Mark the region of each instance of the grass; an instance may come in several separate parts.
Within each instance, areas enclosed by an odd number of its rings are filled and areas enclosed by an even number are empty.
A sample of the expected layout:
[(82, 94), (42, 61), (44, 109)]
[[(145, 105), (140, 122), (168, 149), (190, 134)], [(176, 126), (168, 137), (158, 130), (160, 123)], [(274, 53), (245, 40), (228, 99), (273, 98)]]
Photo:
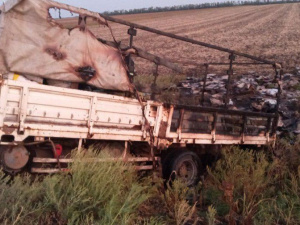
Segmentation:
[[(157, 77), (156, 87), (153, 86), (154, 78), (152, 75), (144, 75), (135, 77), (134, 82), (138, 90), (145, 93), (149, 93), (151, 92), (155, 93), (154, 97), (156, 101), (172, 104), (193, 105), (199, 105), (201, 97), (199, 96), (181, 96), (178, 89), (176, 88), (178, 84), (182, 81), (186, 80), (186, 75), (169, 75), (167, 74), (162, 76)], [(150, 99), (150, 95), (144, 97), (148, 100)]]
[[(170, 88), (170, 87), (175, 85), (175, 86), (181, 81), (185, 80), (186, 76), (184, 75), (159, 75), (157, 78), (157, 89), (162, 90), (160, 89), (165, 89)], [(154, 81), (154, 76), (152, 75), (140, 75), (142, 76), (137, 76), (134, 78), (134, 82), (137, 87), (140, 88), (150, 88)]]
[(148, 180), (143, 180), (143, 184), (139, 182), (132, 167), (127, 167), (125, 172), (123, 163), (107, 163), (103, 164), (95, 163), (84, 163), (77, 160), (71, 167), (72, 175), (62, 173), (52, 176), (48, 176), (39, 181), (35, 179), (33, 181), (29, 175), (23, 177), (17, 176), (10, 182), (8, 178), (1, 180), (1, 191), (0, 198), (1, 202), (0, 217), (1, 224), (102, 224), (130, 224), (136, 217), (138, 207), (150, 197), (151, 188)]
[(279, 148), (282, 155), (278, 158), (268, 152), (262, 151), (242, 150), (236, 147), (230, 147), (222, 150), (222, 157), (213, 168), (208, 169), (208, 177), (206, 181), (205, 187), (202, 191), (204, 201), (203, 210), (207, 206), (213, 205), (217, 213), (216, 218), (226, 224), (272, 224), (299, 224), (300, 220), (300, 203), (299, 199), (300, 193), (300, 166), (299, 162), (300, 158), (300, 144), (298, 140), (295, 144), (291, 144), (285, 140), (280, 140), (275, 149), (277, 153)]
[[(63, 173), (50, 176), (35, 178), (30, 175), (17, 176), (12, 179), (1, 173), (0, 190), (0, 224), (63, 224), (101, 224), (105, 225), (122, 224), (179, 224), (190, 219), (195, 207), (191, 207), (185, 199), (185, 195), (188, 189), (181, 190), (183, 186), (178, 183), (164, 193), (162, 187), (163, 185), (159, 180), (155, 185), (149, 177), (143, 178), (138, 175), (134, 168), (121, 162), (100, 163), (92, 162), (87, 163), (82, 161), (86, 158), (95, 157), (105, 158), (107, 154), (97, 154), (90, 152), (75, 156), (75, 161), (70, 167), (72, 174)], [(161, 214), (164, 210), (168, 214)], [(151, 213), (147, 215), (150, 209)]]
[(291, 88), (294, 90), (296, 90), (300, 91), (300, 84), (297, 84)]
[[(17, 176), (12, 179), (1, 174), (2, 178), (0, 182), (0, 224), (7, 224), (138, 224), (246, 224), (268, 224), (272, 225), (283, 224), (295, 225), (300, 223), (300, 140), (280, 140), (275, 149), (270, 149), (263, 151), (243, 150), (236, 147), (227, 147), (222, 150), (222, 156), (208, 171), (206, 178), (194, 188), (187, 188), (177, 180), (165, 190), (162, 180), (153, 181), (150, 177), (141, 177), (132, 167), (121, 162), (101, 163), (84, 163), (82, 159), (92, 157), (106, 157), (106, 154), (100, 153), (96, 154), (91, 149), (83, 155), (75, 156), (76, 160), (71, 166), (72, 174), (64, 173), (37, 178), (30, 175)], [(280, 157), (275, 156), (275, 152), (280, 152)]]

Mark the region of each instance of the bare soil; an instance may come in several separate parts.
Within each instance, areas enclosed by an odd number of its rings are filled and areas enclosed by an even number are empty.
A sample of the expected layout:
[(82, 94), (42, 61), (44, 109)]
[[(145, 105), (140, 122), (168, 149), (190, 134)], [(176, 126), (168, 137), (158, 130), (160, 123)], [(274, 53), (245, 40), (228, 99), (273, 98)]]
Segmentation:
[[(118, 18), (144, 25), (209, 43), (221, 46), (279, 62), (281, 62), (286, 69), (291, 69), (300, 64), (300, 31), (299, 27), (300, 21), (300, 3), (286, 4), (255, 6), (244, 6), (221, 8), (166, 12), (116, 16)], [(157, 55), (177, 61), (190, 61), (202, 63), (209, 62), (228, 62), (228, 54), (182, 42), (153, 34), (138, 30), (138, 36), (134, 38), (134, 45)], [(118, 24), (110, 23), (113, 33), (117, 40), (125, 44), (129, 43), (129, 38), (127, 34), (127, 27)], [(98, 37), (109, 40), (112, 40), (108, 29), (92, 23), (90, 27), (91, 31)], [(138, 60), (137, 65), (137, 72), (144, 74), (150, 74), (153, 68), (153, 64)], [(64, 19), (64, 23), (69, 27), (72, 19)], [(238, 58), (239, 61), (244, 61), (244, 58)], [(171, 71), (164, 71), (165, 74)]]

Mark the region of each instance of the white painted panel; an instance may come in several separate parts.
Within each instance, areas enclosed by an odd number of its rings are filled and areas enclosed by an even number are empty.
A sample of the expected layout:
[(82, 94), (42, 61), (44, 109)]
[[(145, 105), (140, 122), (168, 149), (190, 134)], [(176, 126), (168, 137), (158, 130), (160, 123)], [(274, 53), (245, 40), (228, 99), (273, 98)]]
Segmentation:
[(109, 112), (113, 112), (122, 114), (141, 115), (142, 115), (142, 109), (139, 103), (128, 103), (118, 102), (112, 101), (112, 102), (100, 100), (99, 99), (96, 107), (96, 111)]
[(89, 109), (90, 105), (90, 98), (88, 97), (83, 97), (79, 96), (77, 97), (65, 95), (60, 95), (55, 93), (50, 93), (36, 92), (30, 91), (29, 96), (28, 103), (31, 104), (43, 105), (60, 107), (64, 107), (74, 109)]
[(70, 108), (51, 106), (43, 105), (29, 104), (27, 110), (27, 115), (33, 117), (44, 118), (59, 119), (63, 119), (78, 120), (87, 121), (89, 113), (89, 110), (83, 109), (68, 109)]
[(97, 121), (102, 122), (109, 123), (126, 124), (137, 125), (141, 125), (143, 118), (140, 114), (140, 116), (135, 115), (123, 114), (116, 113), (106, 112), (97, 111), (96, 113)]

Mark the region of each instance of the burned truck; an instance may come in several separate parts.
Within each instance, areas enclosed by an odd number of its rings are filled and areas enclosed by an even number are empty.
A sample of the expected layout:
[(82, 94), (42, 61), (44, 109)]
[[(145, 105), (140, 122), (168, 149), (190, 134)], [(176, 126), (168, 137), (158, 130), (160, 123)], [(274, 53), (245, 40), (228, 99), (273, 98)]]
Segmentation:
[[(0, 24), (1, 76), (0, 109), (1, 165), (4, 171), (13, 174), (24, 171), (35, 173), (53, 173), (68, 170), (68, 164), (73, 162), (70, 152), (75, 148), (79, 151), (97, 142), (114, 142), (121, 143), (123, 148), (119, 155), (106, 160), (121, 160), (135, 164), (138, 170), (153, 170), (161, 168), (164, 176), (168, 178), (173, 171), (190, 185), (196, 182), (201, 174), (203, 155), (222, 145), (248, 145), (254, 146), (273, 145), (276, 139), (276, 130), (279, 117), (278, 111), (281, 89), (281, 68), (280, 64), (243, 53), (154, 29), (97, 13), (48, 0), (9, 0), (1, 7)], [(144, 100), (132, 81), (131, 75), (134, 69), (132, 57), (142, 57), (157, 65), (167, 67), (178, 72), (182, 72), (178, 64), (147, 52), (134, 46), (133, 39), (138, 29), (200, 46), (228, 53), (230, 62), (221, 65), (228, 65), (226, 90), (223, 107), (210, 107), (203, 105), (203, 100), (196, 106), (175, 105), (151, 100)], [(233, 77), (233, 66), (238, 65), (236, 56), (251, 60), (251, 62), (242, 64), (259, 64), (268, 65), (274, 72), (274, 83), (279, 90), (276, 97), (277, 107), (271, 112), (258, 112), (230, 109), (230, 90)], [(109, 22), (122, 24), (129, 27), (130, 43), (125, 46), (115, 40), (112, 42), (96, 37), (86, 25), (87, 19), (91, 19), (102, 26), (107, 26), (112, 32)], [(63, 27), (56, 18), (51, 18), (50, 9), (65, 10), (78, 14), (78, 25), (70, 28)], [(126, 93), (124, 96), (83, 90), (77, 84), (84, 84), (103, 90), (115, 90)], [(206, 90), (207, 72), (203, 77), (202, 100)], [(205, 63), (206, 68), (213, 63)]]

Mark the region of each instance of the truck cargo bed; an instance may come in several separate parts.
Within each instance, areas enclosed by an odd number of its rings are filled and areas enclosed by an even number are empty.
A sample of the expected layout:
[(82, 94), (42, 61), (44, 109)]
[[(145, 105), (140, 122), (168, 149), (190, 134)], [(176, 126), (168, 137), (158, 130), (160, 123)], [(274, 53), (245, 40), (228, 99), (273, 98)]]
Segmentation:
[(135, 99), (113, 95), (69, 89), (32, 83), (26, 83), (10, 80), (4, 80), (1, 86), (0, 105), (1, 109), (0, 118), (0, 127), (1, 143), (4, 145), (8, 136), (16, 143), (24, 141), (28, 137), (55, 137), (81, 139), (132, 141), (150, 141), (150, 135), (146, 125), (146, 119), (152, 128), (156, 146), (163, 144), (181, 143), (190, 144), (244, 144), (263, 145), (275, 141), (275, 135), (270, 134), (275, 115), (258, 113), (209, 108), (166, 105), (158, 102), (149, 101), (141, 103)]

